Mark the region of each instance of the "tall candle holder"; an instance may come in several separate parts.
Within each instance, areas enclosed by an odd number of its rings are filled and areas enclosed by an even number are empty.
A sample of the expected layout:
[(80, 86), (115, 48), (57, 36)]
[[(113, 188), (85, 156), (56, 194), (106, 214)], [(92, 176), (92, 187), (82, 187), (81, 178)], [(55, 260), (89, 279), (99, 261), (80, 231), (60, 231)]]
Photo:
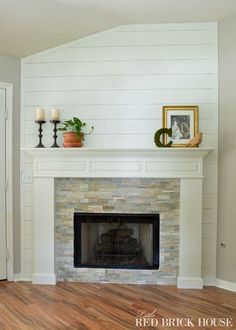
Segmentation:
[(38, 136), (39, 138), (39, 142), (37, 146), (35, 147), (38, 148), (45, 148), (45, 147), (42, 143), (42, 137), (43, 137), (42, 133), (43, 129), (42, 131), (42, 125), (47, 122), (43, 120), (36, 120), (35, 123), (37, 123), (39, 126), (38, 132), (39, 132)]
[(60, 122), (60, 120), (51, 120), (50, 123), (52, 123), (54, 126), (54, 130), (53, 128), (54, 134), (53, 136), (54, 140), (54, 144), (50, 147), (53, 148), (57, 148), (61, 147), (57, 144), (57, 136), (58, 138), (57, 133), (57, 126)]

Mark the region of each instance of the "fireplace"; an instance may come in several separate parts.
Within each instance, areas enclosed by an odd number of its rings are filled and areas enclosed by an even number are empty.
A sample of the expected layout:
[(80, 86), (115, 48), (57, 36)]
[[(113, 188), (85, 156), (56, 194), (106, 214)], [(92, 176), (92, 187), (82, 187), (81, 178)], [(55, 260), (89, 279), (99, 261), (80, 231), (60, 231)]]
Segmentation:
[(113, 268), (136, 269), (159, 269), (159, 214), (143, 214), (111, 213), (74, 213), (74, 267), (102, 268)]
[[(53, 284), (62, 280), (88, 282), (134, 283), (157, 284), (177, 284), (179, 288), (203, 288), (203, 281), (201, 275), (202, 215), (203, 158), (212, 150), (205, 148), (113, 149), (102, 149), (82, 148), (78, 150), (67, 148), (61, 148), (57, 150), (36, 148), (23, 150), (34, 159), (34, 185), (33, 189), (34, 199), (34, 263), (32, 281), (36, 284)], [(158, 270), (126, 269), (74, 267), (73, 214), (79, 210), (83, 212), (161, 213), (160, 236), (160, 266)], [(90, 184), (87, 180), (107, 180), (111, 184), (102, 191), (96, 185)], [(115, 190), (113, 180), (117, 180), (115, 186)], [(139, 187), (137, 196), (137, 184)]]

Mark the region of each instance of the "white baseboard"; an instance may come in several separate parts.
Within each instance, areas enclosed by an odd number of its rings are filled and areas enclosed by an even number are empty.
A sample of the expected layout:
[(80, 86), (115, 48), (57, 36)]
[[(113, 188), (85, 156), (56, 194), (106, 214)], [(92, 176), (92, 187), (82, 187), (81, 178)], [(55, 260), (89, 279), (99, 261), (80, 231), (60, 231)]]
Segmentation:
[(55, 285), (56, 283), (56, 275), (54, 274), (33, 274), (32, 279), (32, 283), (34, 284), (51, 285)]
[(21, 281), (22, 274), (21, 273), (17, 273), (13, 275), (13, 281), (16, 282)]
[[(231, 291), (236, 292), (236, 283), (231, 282), (218, 279), (214, 278), (206, 278), (203, 280), (200, 278), (182, 278), (178, 277), (177, 282), (177, 286), (178, 288), (189, 289), (202, 289), (204, 284), (204, 286), (213, 286), (227, 290)], [(23, 281), (32, 281), (33, 284), (55, 285), (56, 283), (56, 277), (55, 275), (47, 274), (49, 275), (41, 274), (34, 274), (33, 276), (25, 274), (17, 273), (18, 274), (14, 274), (13, 278), (14, 282)]]
[(19, 273), (15, 274), (14, 273), (13, 280), (14, 282), (25, 281), (32, 281), (32, 277), (31, 275), (27, 275)]
[(203, 279), (201, 278), (190, 278), (178, 277), (177, 280), (177, 286), (178, 288), (187, 289), (202, 289), (203, 287)]
[(231, 282), (223, 280), (217, 279), (216, 280), (216, 287), (231, 291), (236, 292), (236, 283)]

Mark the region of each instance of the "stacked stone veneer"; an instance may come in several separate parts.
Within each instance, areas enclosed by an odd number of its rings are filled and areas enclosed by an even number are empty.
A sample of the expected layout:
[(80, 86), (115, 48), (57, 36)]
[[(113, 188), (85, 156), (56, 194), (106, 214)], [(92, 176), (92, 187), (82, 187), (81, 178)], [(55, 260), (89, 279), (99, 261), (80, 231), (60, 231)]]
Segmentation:
[[(137, 283), (158, 284), (176, 284), (176, 278), (178, 274), (179, 228), (179, 199), (180, 183), (178, 179), (152, 179), (86, 178), (79, 179), (75, 178), (62, 178), (56, 179), (55, 190), (55, 207), (56, 211), (55, 228), (56, 252), (56, 264), (57, 280), (89, 282)], [(112, 269), (74, 268), (73, 261), (73, 215), (75, 211), (80, 212), (103, 212), (144, 213), (160, 213), (160, 266), (159, 270), (136, 270)]]

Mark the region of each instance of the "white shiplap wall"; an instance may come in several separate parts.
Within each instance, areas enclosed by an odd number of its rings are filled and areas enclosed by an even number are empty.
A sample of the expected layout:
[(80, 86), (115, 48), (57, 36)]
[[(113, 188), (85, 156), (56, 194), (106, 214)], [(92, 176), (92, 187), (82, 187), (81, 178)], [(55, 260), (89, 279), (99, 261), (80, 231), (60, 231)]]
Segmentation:
[[(21, 143), (22, 147), (34, 147), (37, 142), (37, 127), (34, 121), (36, 107), (44, 107), (50, 120), (50, 108), (55, 107), (60, 108), (62, 120), (76, 115), (95, 127), (94, 133), (86, 138), (85, 147), (106, 147), (137, 148), (154, 147), (153, 138), (154, 132), (162, 126), (162, 105), (199, 105), (200, 129), (204, 134), (202, 146), (215, 147), (216, 151), (205, 160), (204, 204), (203, 215), (204, 219), (203, 230), (203, 277), (208, 278), (215, 277), (216, 249), (216, 207), (217, 175), (217, 119), (218, 115), (217, 102), (217, 23), (192, 23), (190, 24), (164, 24), (123, 26), (87, 37), (77, 41), (22, 59), (22, 136)], [(33, 241), (32, 218), (32, 186), (25, 183), (22, 187), (22, 273), (26, 277), (32, 273), (33, 254), (32, 245)], [(52, 143), (52, 126), (47, 122), (44, 126), (44, 143), (48, 148)], [(22, 170), (31, 170), (31, 160), (22, 152)]]

